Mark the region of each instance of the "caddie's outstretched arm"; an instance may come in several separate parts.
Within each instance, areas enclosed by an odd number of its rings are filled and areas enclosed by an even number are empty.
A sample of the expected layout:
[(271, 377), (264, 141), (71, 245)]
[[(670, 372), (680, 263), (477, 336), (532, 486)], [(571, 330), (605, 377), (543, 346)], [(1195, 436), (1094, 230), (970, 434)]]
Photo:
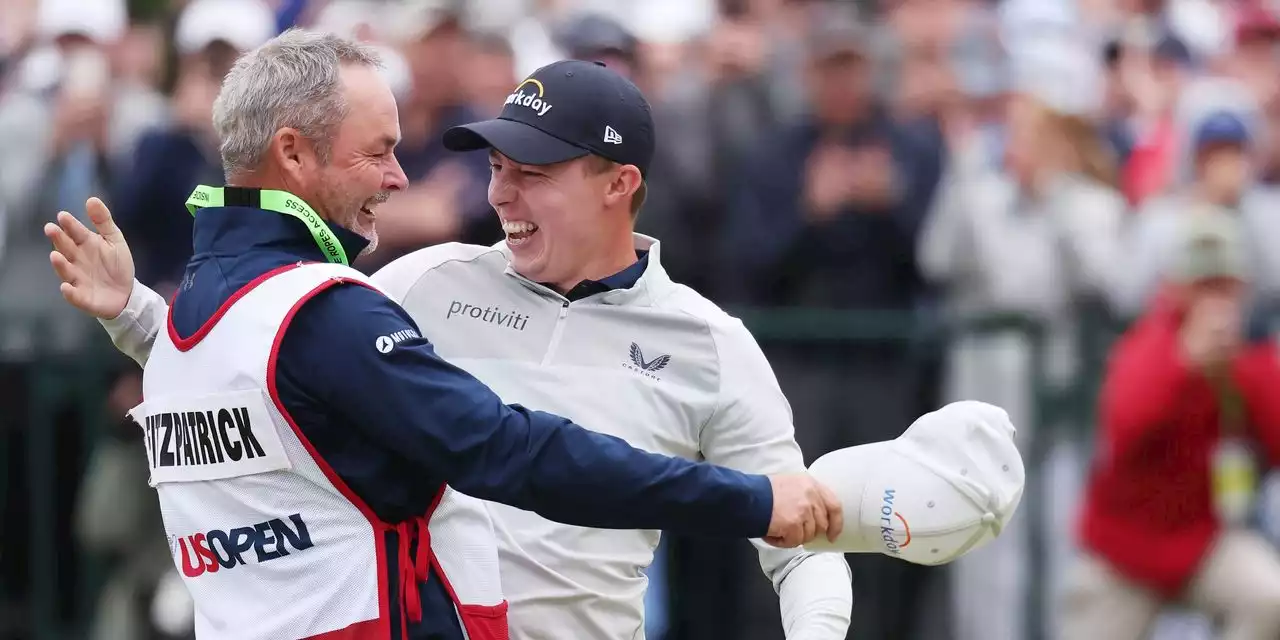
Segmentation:
[[(284, 335), (279, 360), (307, 377), (308, 392), (326, 400), (326, 406), (366, 433), (369, 439), (397, 452), (423, 474), (416, 481), (442, 480), (465, 494), (522, 508), (563, 523), (598, 528), (678, 530), (694, 534), (735, 537), (765, 537), (772, 517), (773, 493), (769, 478), (707, 464), (643, 452), (618, 438), (589, 431), (560, 416), (506, 404), (490, 388), (464, 370), (442, 359), (405, 311), (381, 293), (360, 285), (336, 286), (303, 305)], [(413, 336), (384, 351), (375, 347), (381, 335)]]

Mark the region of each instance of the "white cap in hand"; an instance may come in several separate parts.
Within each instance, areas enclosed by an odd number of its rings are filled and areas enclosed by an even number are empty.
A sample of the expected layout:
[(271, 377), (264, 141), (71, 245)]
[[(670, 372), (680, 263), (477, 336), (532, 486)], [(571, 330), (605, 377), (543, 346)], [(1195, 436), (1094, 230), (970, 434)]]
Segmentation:
[(1025, 478), (1024, 464), (1015, 444), (1015, 429), (1004, 410), (991, 404), (962, 400), (920, 417), (898, 439), (841, 449), (822, 456), (811, 465), (809, 473), (832, 490), (843, 504), (845, 524), (841, 536), (833, 543), (822, 536), (803, 547), (809, 551), (834, 551), (846, 553), (880, 553), (921, 565), (946, 564), (997, 537), (1014, 513), (1023, 493)]

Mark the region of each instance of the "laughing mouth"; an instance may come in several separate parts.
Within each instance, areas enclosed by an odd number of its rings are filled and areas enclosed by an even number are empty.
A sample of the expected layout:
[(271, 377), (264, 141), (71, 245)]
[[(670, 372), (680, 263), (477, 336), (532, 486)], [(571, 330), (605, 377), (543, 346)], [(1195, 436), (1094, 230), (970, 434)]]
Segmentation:
[(503, 221), (502, 226), (503, 230), (506, 234), (507, 243), (511, 246), (518, 246), (528, 241), (534, 233), (538, 232), (538, 225), (525, 221)]
[(365, 205), (360, 208), (360, 212), (372, 218), (376, 218), (375, 210), (380, 204), (385, 203), (389, 198), (392, 192), (385, 191), (378, 194), (368, 201)]

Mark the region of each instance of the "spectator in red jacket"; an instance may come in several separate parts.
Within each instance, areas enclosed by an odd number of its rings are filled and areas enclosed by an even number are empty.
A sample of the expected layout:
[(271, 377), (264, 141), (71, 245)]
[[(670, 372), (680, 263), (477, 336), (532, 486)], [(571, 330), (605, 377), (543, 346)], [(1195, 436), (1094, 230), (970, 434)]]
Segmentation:
[(1178, 252), (1167, 278), (1169, 285), (1154, 307), (1119, 341), (1111, 357), (1101, 397), (1099, 450), (1086, 491), (1079, 533), (1083, 552), (1068, 585), (1063, 640), (1137, 640), (1145, 638), (1162, 605), (1173, 602), (1195, 608), (1223, 619), (1228, 640), (1274, 640), (1280, 637), (1280, 554), (1247, 525), (1261, 468), (1280, 461), (1280, 360), (1272, 344), (1249, 345), (1244, 342), (1245, 259), (1236, 218), (1217, 211), (1185, 213)]

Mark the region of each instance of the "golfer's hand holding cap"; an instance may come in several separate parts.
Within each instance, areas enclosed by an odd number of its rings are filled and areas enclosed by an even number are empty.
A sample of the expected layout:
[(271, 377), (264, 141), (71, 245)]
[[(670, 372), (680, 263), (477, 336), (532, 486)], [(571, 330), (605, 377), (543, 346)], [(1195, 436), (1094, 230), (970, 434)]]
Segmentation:
[(764, 540), (771, 545), (784, 548), (797, 547), (815, 539), (826, 538), (829, 544), (837, 540), (843, 528), (843, 511), (840, 501), (831, 489), (824, 486), (808, 473), (769, 476), (773, 489), (773, 513), (768, 533)]
[(812, 476), (836, 493), (850, 523), (835, 540), (819, 538), (805, 544), (806, 550), (852, 553), (881, 553), (917, 564), (932, 565), (948, 563), (997, 537), (1014, 513), (1020, 501), (1025, 483), (1025, 470), (1014, 440), (1016, 431), (1004, 409), (981, 402), (961, 400), (920, 417), (898, 439), (837, 450), (820, 457), (809, 467)]

